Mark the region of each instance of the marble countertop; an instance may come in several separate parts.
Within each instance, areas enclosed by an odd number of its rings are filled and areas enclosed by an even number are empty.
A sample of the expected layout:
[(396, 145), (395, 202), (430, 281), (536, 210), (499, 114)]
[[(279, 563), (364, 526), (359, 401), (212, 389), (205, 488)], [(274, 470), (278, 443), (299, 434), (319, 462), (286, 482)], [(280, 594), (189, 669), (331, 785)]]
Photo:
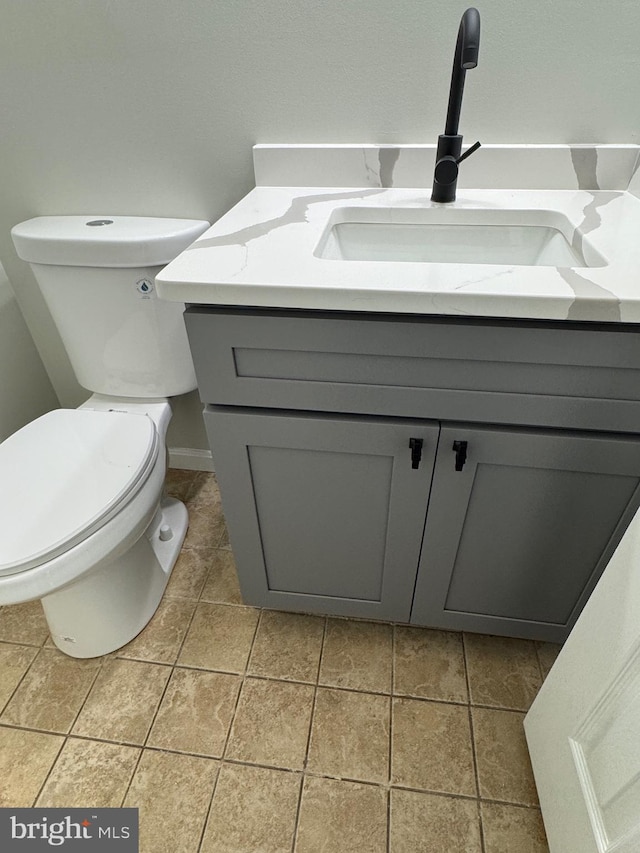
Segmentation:
[[(554, 179), (556, 190), (536, 187), (543, 180), (528, 178), (529, 189), (459, 186), (456, 201), (448, 206), (430, 202), (430, 189), (396, 185), (391, 168), (375, 173), (365, 155), (362, 175), (335, 168), (334, 173), (349, 176), (347, 185), (270, 186), (259, 185), (159, 274), (156, 287), (161, 298), (189, 303), (262, 307), (612, 322), (640, 322), (640, 199), (633, 190), (637, 148), (626, 145), (617, 169), (611, 167), (612, 151), (599, 159), (607, 165), (607, 186), (598, 177), (596, 147), (582, 146), (580, 156), (565, 146), (555, 146), (557, 164), (573, 163), (571, 173)], [(332, 212), (342, 207), (425, 211), (433, 207), (461, 210), (515, 211), (556, 211), (570, 222), (570, 243), (588, 257), (593, 250), (604, 258), (604, 265), (575, 267), (339, 260), (318, 257), (318, 247)], [(318, 178), (318, 169), (299, 170), (294, 179), (283, 169), (279, 181)], [(533, 154), (539, 158), (540, 150), (530, 145), (528, 152), (509, 147), (508, 163)], [(379, 163), (402, 160), (389, 146), (376, 156)], [(592, 162), (591, 177), (580, 173), (579, 163)], [(276, 181), (270, 176), (259, 178), (266, 168), (261, 159), (256, 170), (257, 179)], [(502, 183), (517, 179), (501, 167)], [(332, 148), (351, 152), (355, 145)], [(489, 150), (486, 165), (497, 155)], [(281, 147), (277, 156), (287, 158)], [(408, 173), (402, 183), (412, 180)]]

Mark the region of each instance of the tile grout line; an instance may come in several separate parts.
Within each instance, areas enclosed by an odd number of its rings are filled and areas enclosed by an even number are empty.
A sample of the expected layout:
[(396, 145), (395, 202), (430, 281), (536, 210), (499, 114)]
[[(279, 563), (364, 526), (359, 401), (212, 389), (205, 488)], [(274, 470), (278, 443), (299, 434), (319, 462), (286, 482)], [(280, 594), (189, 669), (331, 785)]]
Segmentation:
[[(384, 790), (390, 789), (466, 801), (497, 804), (537, 812), (541, 811), (539, 805), (491, 797), (481, 797), (440, 790), (400, 784), (389, 785), (365, 779), (331, 775), (309, 770), (304, 771), (263, 763), (231, 758), (226, 758), (223, 763), (258, 768), (314, 778), (318, 778), (336, 781), (344, 781)], [(71, 733), (67, 735), (46, 730), (19, 726), (11, 724), (0, 724), (0, 729), (8, 729), (18, 731), (25, 731), (73, 740), (80, 740), (92, 743), (99, 743), (116, 746), (122, 746), (142, 751), (143, 747), (138, 743), (127, 741), (116, 741), (98, 737)], [(214, 762), (221, 762), (220, 758), (203, 753), (189, 752), (158, 746), (146, 746), (145, 751), (204, 759)]]
[(542, 663), (539, 652), (539, 648), (538, 643), (534, 643), (536, 658), (541, 678), (541, 685), (539, 689), (541, 689), (542, 685), (545, 680), (545, 675), (543, 669)]
[[(29, 648), (34, 649), (38, 651), (43, 648), (48, 648), (44, 645), (49, 637), (48, 634), (44, 641), (40, 644), (27, 642), (19, 640), (13, 640), (5, 638), (0, 639), (0, 644), (15, 646), (22, 648)], [(0, 608), (1, 611), (1, 605)]]
[(259, 609), (258, 615), (251, 642), (243, 670), (241, 672), (231, 673), (239, 676), (241, 681), (226, 737), (224, 745), (220, 757), (222, 761), (226, 760), (226, 754), (228, 747), (239, 704), (247, 677), (250, 677), (248, 671), (250, 662), (259, 628), (262, 618), (263, 609)]
[(480, 835), (481, 853), (486, 853), (486, 849), (483, 824), (481, 803), (479, 773), (477, 756), (475, 732), (473, 723), (471, 682), (470, 680), (465, 633), (461, 632), (461, 637), (465, 675), (468, 697), (468, 717), (470, 729), (472, 753), (472, 757), (477, 796), (477, 812)]
[(68, 740), (68, 735), (62, 735), (63, 739), (49, 770), (46, 775), (44, 780), (37, 793), (33, 801), (33, 808), (36, 804), (58, 760), (62, 751)]
[(292, 841), (290, 853), (295, 853), (298, 839), (298, 830), (302, 799), (303, 789), (306, 776), (304, 770), (300, 775), (298, 795), (292, 837)]
[[(265, 612), (264, 608), (258, 608), (258, 617), (247, 657), (242, 675), (243, 683), (245, 676), (250, 675), (250, 669), (256, 641), (263, 619), (264, 612)], [(223, 604), (223, 602), (213, 602), (217, 605)]]
[(325, 642), (327, 631), (327, 616), (324, 619), (322, 639), (320, 647), (320, 652), (316, 669), (316, 678), (312, 685), (314, 689), (309, 727), (306, 744), (305, 753), (302, 770), (303, 773), (306, 773), (308, 768), (309, 752), (316, 710), (318, 690), (320, 686), (319, 682), (322, 663), (322, 659), (324, 654)]
[[(68, 741), (73, 729), (102, 670), (108, 655), (102, 656), (93, 678), (89, 686), (77, 712), (66, 733), (57, 733), (63, 735), (63, 741), (57, 754), (43, 781), (43, 782), (33, 802), (35, 806), (45, 787), (62, 752)], [(40, 653), (39, 651), (32, 663), (39, 657)], [(41, 650), (47, 647), (43, 644)], [(55, 734), (52, 731), (46, 733)], [(57, 650), (62, 654), (61, 650)]]
[(243, 673), (235, 673), (241, 677), (241, 681), (237, 694), (233, 711), (219, 761), (218, 770), (212, 791), (196, 850), (200, 851), (203, 843), (220, 777), (225, 761), (225, 756), (238, 707), (248, 669), (262, 618), (262, 608), (259, 612)]
[[(399, 699), (406, 699), (422, 703), (431, 703), (467, 707), (497, 711), (504, 711), (510, 713), (526, 714), (528, 709), (495, 704), (454, 700), (445, 698), (437, 698), (393, 691), (392, 693), (361, 688), (348, 687), (327, 683), (317, 685), (332, 690)], [(155, 665), (202, 672), (208, 672), (226, 675), (243, 675), (236, 670), (213, 668), (178, 662), (174, 664), (149, 658), (135, 657), (125, 657), (118, 655), (118, 659), (142, 663), (150, 663)], [(253, 672), (246, 672), (247, 676), (253, 679), (305, 686), (313, 686), (315, 682), (298, 679), (272, 676)], [(203, 603), (218, 606), (227, 606), (227, 602), (214, 602), (204, 601)], [(280, 612), (259, 608), (253, 608), (248, 605), (242, 605), (246, 609), (254, 609), (263, 612)], [(317, 618), (317, 614), (310, 614)]]
[(76, 724), (81, 713), (84, 708), (89, 697), (98, 679), (104, 668), (105, 664), (109, 658), (110, 652), (106, 655), (101, 656), (100, 662), (90, 686), (70, 727), (68, 734), (71, 735), (73, 728)]
[(219, 781), (222, 767), (222, 761), (220, 760), (218, 764), (218, 767), (207, 809), (203, 820), (202, 827), (197, 844), (196, 851), (199, 853), (202, 846), (209, 821), (215, 795)]
[(387, 815), (386, 838), (387, 853), (391, 852), (391, 812), (392, 790), (391, 786), (393, 777), (392, 773), (393, 763), (393, 728), (394, 706), (393, 698), (396, 684), (395, 681), (395, 668), (397, 641), (396, 636), (396, 627), (395, 623), (392, 627), (391, 672), (391, 694), (389, 698), (389, 733), (388, 756), (388, 770), (387, 779), (388, 783), (387, 802)]
[(316, 706), (322, 663), (324, 654), (328, 623), (328, 618), (326, 615), (323, 620), (323, 629), (321, 645), (317, 663), (311, 714), (304, 759), (303, 763), (297, 807), (295, 817), (291, 853), (295, 853), (298, 839), (298, 834), (304, 784), (307, 777), (308, 767), (309, 753), (314, 722), (315, 718)]
[[(1, 717), (4, 713), (21, 685), (34, 664), (44, 646), (40, 646), (33, 658), (29, 663), (10, 695), (0, 710), (0, 724), (4, 725)], [(35, 648), (37, 647), (29, 646), (29, 648)]]

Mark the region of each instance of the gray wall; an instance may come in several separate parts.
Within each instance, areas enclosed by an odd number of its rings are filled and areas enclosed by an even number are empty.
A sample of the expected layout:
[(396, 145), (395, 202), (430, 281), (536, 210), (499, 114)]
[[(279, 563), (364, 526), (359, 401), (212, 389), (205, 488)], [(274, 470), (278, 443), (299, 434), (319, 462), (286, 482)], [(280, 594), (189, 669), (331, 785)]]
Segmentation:
[(0, 442), (28, 422), (57, 406), (57, 399), (19, 308), (4, 270), (0, 263)]
[[(252, 187), (251, 146), (256, 142), (431, 142), (442, 131), (455, 35), (464, 5), (423, 0), (68, 0), (0, 0), (0, 252), (26, 319), (63, 405), (76, 405), (87, 396), (76, 384), (55, 330), (27, 266), (16, 258), (8, 235), (12, 224), (34, 215), (64, 213), (113, 213), (216, 218)], [(468, 75), (461, 129), (469, 142), (640, 142), (640, 17), (636, 0), (535, 0), (478, 0), (483, 24), (479, 67)], [(205, 447), (205, 438), (193, 396), (180, 405), (170, 439), (173, 445)]]

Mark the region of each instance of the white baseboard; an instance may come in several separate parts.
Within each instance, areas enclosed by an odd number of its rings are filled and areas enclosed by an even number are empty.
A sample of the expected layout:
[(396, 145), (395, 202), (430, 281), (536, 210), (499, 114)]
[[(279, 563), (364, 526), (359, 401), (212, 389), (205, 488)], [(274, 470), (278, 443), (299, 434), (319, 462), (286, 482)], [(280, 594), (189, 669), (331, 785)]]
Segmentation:
[(199, 471), (214, 472), (213, 460), (211, 452), (207, 450), (191, 448), (172, 447), (168, 448), (169, 456), (169, 467), (174, 468)]

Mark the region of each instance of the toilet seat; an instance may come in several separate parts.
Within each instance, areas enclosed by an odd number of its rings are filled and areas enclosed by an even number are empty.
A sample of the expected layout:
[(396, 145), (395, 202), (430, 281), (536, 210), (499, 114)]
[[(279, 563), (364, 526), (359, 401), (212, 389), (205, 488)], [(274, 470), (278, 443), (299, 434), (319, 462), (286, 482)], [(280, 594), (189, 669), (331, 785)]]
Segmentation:
[(83, 409), (59, 409), (46, 414), (24, 427), (0, 445), (0, 575), (15, 574), (45, 563), (85, 539), (115, 516), (140, 490), (157, 458), (159, 442), (155, 425), (149, 416), (120, 411), (98, 411)]

